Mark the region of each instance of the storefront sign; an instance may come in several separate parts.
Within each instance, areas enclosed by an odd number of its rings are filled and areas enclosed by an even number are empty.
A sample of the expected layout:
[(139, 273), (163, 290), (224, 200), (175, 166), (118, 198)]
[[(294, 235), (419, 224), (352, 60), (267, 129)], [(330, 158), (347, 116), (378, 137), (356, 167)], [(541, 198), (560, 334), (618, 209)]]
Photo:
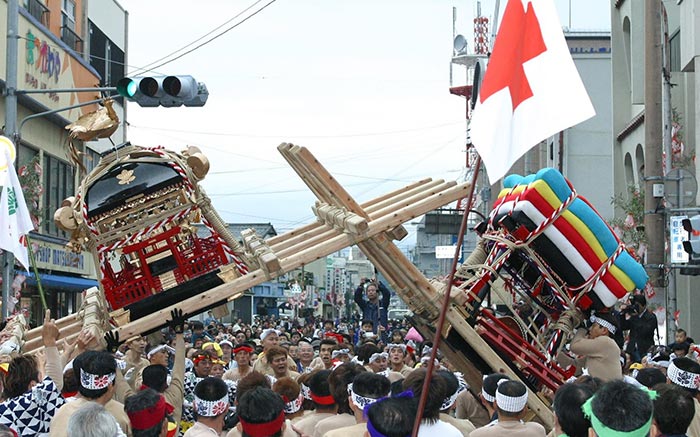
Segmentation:
[[(99, 79), (95, 73), (84, 60), (78, 59), (77, 53), (66, 49), (66, 45), (56, 36), (48, 33), (48, 30), (35, 25), (24, 17), (20, 15), (19, 26), (22, 44), (19, 51), (18, 74), (19, 88), (29, 90), (41, 90), (83, 88), (93, 87), (99, 84)], [(31, 98), (51, 109), (55, 109), (95, 99), (100, 93), (61, 93), (47, 92), (28, 94)], [(96, 108), (92, 105), (68, 111), (62, 115), (69, 119), (73, 119)]]
[(77, 273), (86, 276), (95, 277), (95, 271), (92, 257), (85, 253), (77, 254), (68, 250), (63, 246), (55, 243), (33, 240), (39, 245), (34, 254), (38, 269), (50, 270), (54, 272), (66, 272)]

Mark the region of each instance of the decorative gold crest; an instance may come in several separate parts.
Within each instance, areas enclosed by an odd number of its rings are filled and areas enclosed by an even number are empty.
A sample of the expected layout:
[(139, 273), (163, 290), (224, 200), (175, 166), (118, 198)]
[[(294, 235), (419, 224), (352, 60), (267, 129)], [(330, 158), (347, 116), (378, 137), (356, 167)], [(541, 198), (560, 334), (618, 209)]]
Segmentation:
[(118, 176), (117, 174), (117, 178), (119, 181), (119, 185), (127, 185), (131, 183), (131, 182), (135, 180), (135, 176), (133, 175), (134, 171), (132, 170), (122, 170), (122, 171)]

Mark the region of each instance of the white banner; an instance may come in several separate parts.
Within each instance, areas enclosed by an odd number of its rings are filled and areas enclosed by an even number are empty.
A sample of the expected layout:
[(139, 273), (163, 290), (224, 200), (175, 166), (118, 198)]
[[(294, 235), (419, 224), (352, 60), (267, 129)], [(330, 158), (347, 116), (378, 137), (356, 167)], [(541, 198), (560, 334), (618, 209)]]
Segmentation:
[(454, 258), (455, 253), (456, 249), (456, 245), (451, 245), (453, 246), (437, 246), (435, 247), (435, 251), (436, 259), (450, 259)]
[(689, 255), (683, 248), (683, 242), (689, 239), (688, 232), (683, 229), (682, 220), (687, 219), (687, 216), (671, 216), (669, 228), (670, 236), (670, 253), (671, 263), (685, 263), (689, 262)]

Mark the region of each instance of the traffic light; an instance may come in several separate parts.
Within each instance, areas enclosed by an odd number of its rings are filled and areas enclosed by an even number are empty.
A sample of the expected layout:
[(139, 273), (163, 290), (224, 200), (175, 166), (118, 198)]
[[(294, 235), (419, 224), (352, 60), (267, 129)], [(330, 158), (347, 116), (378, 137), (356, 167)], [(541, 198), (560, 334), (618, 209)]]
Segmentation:
[(700, 261), (700, 215), (695, 215), (695, 216), (682, 220), (683, 229), (688, 232), (689, 239), (683, 242), (683, 248), (690, 256), (691, 261)]
[(181, 106), (196, 107), (204, 106), (208, 97), (208, 92), (204, 83), (198, 82), (191, 76), (184, 75), (182, 76), (162, 76), (123, 78), (117, 82), (117, 92), (122, 96), (137, 103), (143, 107), (177, 107)]

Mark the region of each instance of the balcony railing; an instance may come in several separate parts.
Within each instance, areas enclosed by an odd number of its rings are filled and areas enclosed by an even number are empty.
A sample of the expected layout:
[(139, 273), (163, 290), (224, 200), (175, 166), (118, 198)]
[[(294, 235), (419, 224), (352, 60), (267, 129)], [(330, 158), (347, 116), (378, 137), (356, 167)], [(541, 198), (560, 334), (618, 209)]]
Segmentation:
[(42, 24), (47, 27), (49, 26), (49, 19), (50, 11), (48, 7), (40, 0), (28, 0), (27, 4), (27, 8), (28, 12)]
[(65, 25), (61, 27), (61, 40), (64, 42), (77, 53), (83, 53), (83, 39), (74, 31)]

